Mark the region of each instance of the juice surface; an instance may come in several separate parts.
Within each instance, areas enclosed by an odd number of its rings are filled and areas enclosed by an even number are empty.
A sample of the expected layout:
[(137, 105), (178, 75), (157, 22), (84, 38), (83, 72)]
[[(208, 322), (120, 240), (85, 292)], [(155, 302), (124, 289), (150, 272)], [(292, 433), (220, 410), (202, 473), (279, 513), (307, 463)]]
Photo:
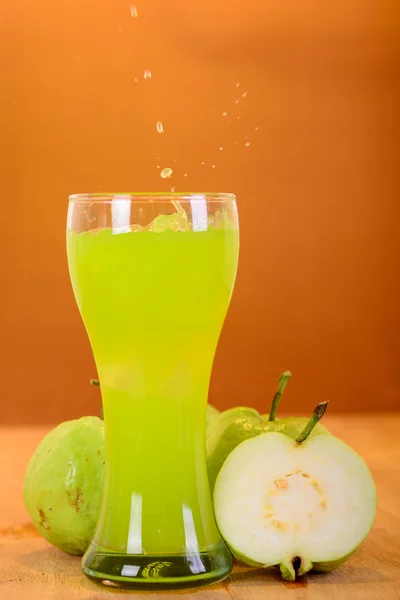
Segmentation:
[(105, 550), (132, 553), (167, 554), (204, 551), (220, 540), (214, 521), (205, 465), (205, 413), (209, 382), (214, 355), (234, 284), (238, 255), (238, 230), (174, 231), (140, 231), (114, 234), (110, 228), (97, 231), (67, 234), (69, 268), (76, 298), (92, 345), (101, 384), (105, 416), (107, 445), (105, 495), (95, 541)]

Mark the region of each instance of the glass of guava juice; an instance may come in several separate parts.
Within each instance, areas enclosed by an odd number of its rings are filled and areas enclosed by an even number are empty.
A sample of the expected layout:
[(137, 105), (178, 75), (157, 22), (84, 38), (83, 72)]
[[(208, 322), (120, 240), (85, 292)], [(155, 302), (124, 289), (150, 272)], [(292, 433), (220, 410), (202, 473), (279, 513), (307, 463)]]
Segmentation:
[(101, 511), (94, 537), (82, 560), (82, 569), (86, 575), (109, 586), (150, 590), (197, 586), (222, 580), (231, 572), (232, 558), (216, 527), (207, 477), (205, 454), (205, 425), (208, 390), (215, 351), (233, 291), (238, 261), (239, 235), (235, 196), (231, 194), (135, 194), (83, 194), (70, 196), (67, 223), (67, 250), (70, 275), (75, 296), (93, 351), (100, 381), (105, 421), (106, 451), (105, 480)]

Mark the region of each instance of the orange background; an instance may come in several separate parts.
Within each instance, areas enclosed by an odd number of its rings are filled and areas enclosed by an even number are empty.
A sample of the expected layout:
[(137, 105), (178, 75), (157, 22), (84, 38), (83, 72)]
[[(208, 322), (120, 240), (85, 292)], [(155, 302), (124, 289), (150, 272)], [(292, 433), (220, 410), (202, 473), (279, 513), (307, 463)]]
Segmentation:
[[(399, 137), (399, 4), (397, 0), (284, 1), (161, 0), (137, 1), (138, 18), (131, 18), (128, 0), (72, 0), (63, 3), (46, 0), (3, 0), (0, 27), (1, 214), (0, 421), (7, 423), (49, 423), (99, 411), (99, 393), (87, 381), (96, 374), (90, 348), (71, 290), (66, 263), (64, 232), (68, 194), (75, 192), (188, 189), (236, 192), (241, 220), (241, 260), (235, 294), (217, 354), (210, 397), (219, 408), (248, 403), (266, 411), (278, 374), (288, 367), (295, 373), (282, 408), (286, 411), (309, 412), (317, 401), (330, 399), (332, 412), (399, 408), (399, 311), (398, 306), (399, 216), (398, 177), (395, 173)], [(163, 182), (155, 165), (174, 168), (172, 179)], [(164, 123), (165, 134), (157, 134), (156, 121)], [(143, 80), (144, 69), (152, 70), (152, 80)]]

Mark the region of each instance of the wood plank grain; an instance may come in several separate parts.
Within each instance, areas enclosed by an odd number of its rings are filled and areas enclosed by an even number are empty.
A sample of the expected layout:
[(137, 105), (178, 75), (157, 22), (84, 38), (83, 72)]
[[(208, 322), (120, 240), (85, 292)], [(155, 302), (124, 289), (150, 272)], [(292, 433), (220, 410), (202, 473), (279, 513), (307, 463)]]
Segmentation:
[(379, 497), (378, 513), (372, 532), (354, 557), (339, 569), (329, 574), (312, 574), (294, 583), (284, 583), (273, 569), (265, 570), (236, 565), (230, 577), (222, 583), (207, 588), (162, 594), (112, 591), (100, 587), (88, 580), (80, 571), (80, 559), (66, 555), (48, 544), (29, 523), (22, 499), (22, 485), (25, 468), (37, 443), (49, 428), (43, 427), (0, 428), (0, 551), (0, 600), (101, 600), (110, 598), (112, 594), (150, 599), (164, 596), (180, 598), (196, 598), (200, 600), (264, 600), (268, 594), (275, 600), (288, 599), (305, 600), (392, 600), (400, 598), (400, 446), (398, 435), (400, 424), (400, 414), (363, 416), (329, 417), (324, 421), (331, 431), (349, 443), (365, 458), (375, 478)]

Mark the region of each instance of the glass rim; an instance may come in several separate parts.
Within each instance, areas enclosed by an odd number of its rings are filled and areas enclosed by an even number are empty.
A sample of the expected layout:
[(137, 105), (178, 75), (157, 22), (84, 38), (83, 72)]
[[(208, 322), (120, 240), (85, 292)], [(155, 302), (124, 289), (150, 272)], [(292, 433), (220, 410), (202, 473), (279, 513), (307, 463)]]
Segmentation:
[(236, 203), (236, 198), (235, 194), (231, 193), (203, 192), (115, 192), (114, 193), (108, 192), (104, 193), (98, 192), (93, 193), (83, 193), (73, 194), (69, 196), (69, 202), (77, 202), (81, 203), (90, 202), (110, 202), (113, 200), (129, 200), (135, 203), (157, 203), (168, 201), (177, 200), (187, 202), (197, 201), (216, 202), (227, 202)]

